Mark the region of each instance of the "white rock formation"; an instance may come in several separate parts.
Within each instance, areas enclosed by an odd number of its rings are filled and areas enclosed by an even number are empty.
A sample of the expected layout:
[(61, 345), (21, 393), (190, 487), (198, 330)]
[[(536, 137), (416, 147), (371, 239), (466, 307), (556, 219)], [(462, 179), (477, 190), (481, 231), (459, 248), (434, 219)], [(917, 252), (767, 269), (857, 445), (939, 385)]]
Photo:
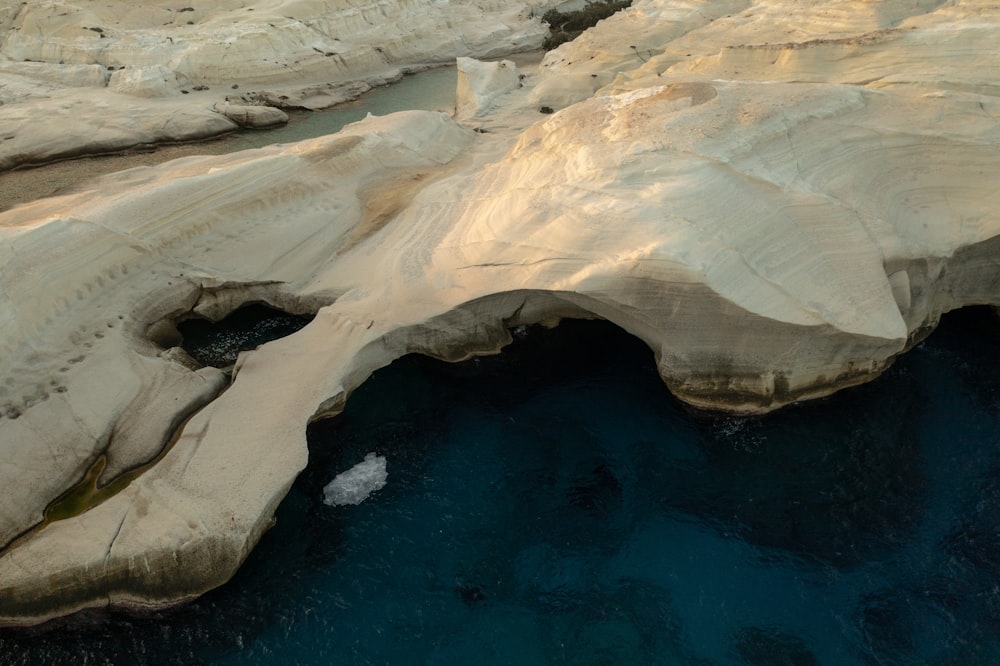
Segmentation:
[(74, 157), (112, 152), (139, 145), (163, 142), (202, 139), (236, 130), (237, 126), (232, 120), (212, 110), (211, 104), (192, 105), (181, 96), (151, 99), (112, 93), (106, 90), (64, 89), (49, 95), (43, 100), (0, 104), (0, 124), (3, 134), (0, 141), (0, 170)]
[(108, 82), (108, 89), (115, 93), (132, 95), (140, 97), (159, 97), (177, 93), (177, 81), (173, 71), (162, 65), (144, 67), (124, 67), (111, 73)]
[(105, 67), (95, 64), (67, 65), (27, 61), (23, 62), (0, 61), (0, 75), (5, 79), (5, 101), (17, 101), (19, 97), (17, 90), (23, 90), (22, 95), (28, 95), (32, 92), (38, 93), (59, 87), (87, 87), (102, 88), (107, 86), (110, 73)]
[(372, 452), (367, 454), (362, 462), (339, 474), (324, 487), (324, 503), (330, 506), (357, 505), (364, 501), (373, 493), (384, 487), (387, 481), (387, 459)]
[(242, 128), (265, 128), (287, 123), (289, 118), (287, 114), (280, 109), (264, 105), (233, 104), (227, 101), (223, 103), (218, 103), (213, 106), (214, 110), (224, 115)]
[(456, 120), (469, 120), (490, 111), (500, 96), (521, 86), (520, 74), (515, 63), (509, 60), (493, 62), (482, 62), (466, 57), (461, 57), (456, 60), (458, 73), (456, 95)]
[[(366, 119), (333, 136), (225, 156), (186, 159), (96, 180), (73, 193), (0, 212), (0, 483), (9, 499), (0, 508), (0, 544), (24, 535), (0, 555), (0, 623), (31, 623), (88, 606), (166, 606), (226, 582), (258, 539), (307, 458), (306, 423), (341, 409), (348, 395), (378, 368), (411, 351), (453, 360), (502, 348), (513, 326), (576, 316), (608, 318), (653, 348), (660, 373), (674, 393), (697, 406), (757, 413), (871, 379), (933, 327), (942, 312), (969, 304), (1000, 304), (1000, 105), (991, 44), (1000, 41), (1000, 16), (988, 2), (687, 3), (639, 0), (634, 7), (559, 49), (476, 123), (478, 134), (439, 113), (415, 112)], [(216, 318), (250, 300), (318, 315), (300, 332), (241, 356), (229, 387), (218, 371), (198, 368), (177, 348), (171, 319), (192, 311)], [(119, 493), (79, 515), (34, 529), (49, 502), (94, 468), (105, 483), (150, 458), (171, 438), (173, 447)], [(545, 100), (562, 110), (544, 117), (535, 110)], [(58, 34), (51, 48), (72, 52)], [(986, 64), (959, 69), (961, 58)]]

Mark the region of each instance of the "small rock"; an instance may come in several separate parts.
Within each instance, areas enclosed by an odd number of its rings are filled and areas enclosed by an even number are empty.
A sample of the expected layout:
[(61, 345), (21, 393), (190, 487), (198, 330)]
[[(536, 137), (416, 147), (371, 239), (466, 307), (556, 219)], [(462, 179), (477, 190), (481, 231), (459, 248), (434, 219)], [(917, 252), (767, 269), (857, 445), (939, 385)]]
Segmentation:
[(270, 106), (233, 104), (227, 101), (223, 104), (216, 104), (213, 108), (216, 112), (221, 113), (241, 127), (246, 128), (265, 128), (284, 124), (288, 122), (288, 115), (279, 109)]

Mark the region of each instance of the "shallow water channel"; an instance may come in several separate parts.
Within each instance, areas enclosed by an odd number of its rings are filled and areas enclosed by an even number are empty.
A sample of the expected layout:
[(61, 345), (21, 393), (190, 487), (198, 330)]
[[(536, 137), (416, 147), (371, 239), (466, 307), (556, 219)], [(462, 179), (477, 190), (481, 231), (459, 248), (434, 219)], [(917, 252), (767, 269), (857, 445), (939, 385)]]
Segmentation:
[(406, 76), (394, 84), (373, 89), (356, 100), (322, 111), (291, 111), (288, 125), (268, 130), (243, 130), (201, 142), (159, 146), (155, 150), (129, 151), (108, 155), (81, 158), (0, 173), (0, 211), (18, 204), (53, 195), (86, 179), (140, 166), (149, 166), (188, 156), (222, 154), (278, 143), (292, 142), (336, 132), (349, 123), (363, 119), (367, 113), (382, 115), (402, 110), (417, 109), (453, 112), (457, 72), (454, 66), (445, 66)]

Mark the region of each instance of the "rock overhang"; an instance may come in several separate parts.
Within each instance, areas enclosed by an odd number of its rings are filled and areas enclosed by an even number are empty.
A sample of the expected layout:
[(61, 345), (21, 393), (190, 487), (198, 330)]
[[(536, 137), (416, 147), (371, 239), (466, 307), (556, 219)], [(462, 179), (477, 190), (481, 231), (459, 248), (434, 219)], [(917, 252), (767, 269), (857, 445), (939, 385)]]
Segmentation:
[[(3, 592), (20, 605), (23, 623), (93, 604), (164, 606), (228, 579), (262, 531), (304, 460), (304, 423), (342, 408), (345, 399), (372, 371), (404, 353), (421, 352), (449, 359), (494, 352), (509, 340), (508, 326), (575, 316), (607, 318), (644, 340), (655, 352), (660, 373), (674, 393), (700, 407), (757, 413), (873, 378), (952, 307), (998, 301), (997, 192), (987, 174), (996, 173), (997, 126), (988, 78), (944, 92), (911, 83), (868, 89), (831, 75), (834, 83), (740, 81), (667, 67), (651, 50), (658, 1), (639, 3), (628, 21), (646, 15), (645, 43), (598, 62), (640, 61), (602, 94), (542, 119), (520, 135), (509, 117), (487, 120), (491, 133), (476, 137), (444, 117), (415, 114), (368, 120), (334, 140), (301, 144), (258, 154), (175, 164), (132, 176), (90, 201), (64, 197), (50, 206), (88, 211), (82, 218), (147, 252), (162, 245), (176, 268), (149, 272), (150, 284), (177, 279), (182, 263), (191, 285), (212, 281), (234, 287), (272, 281), (283, 294), (323, 304), (315, 321), (293, 336), (241, 357), (231, 387), (188, 422), (164, 460), (118, 495), (78, 518), (51, 526), (0, 559)], [(930, 3), (899, 3), (831, 28), (829, 45), (802, 40), (803, 48), (850, 49), (859, 57), (888, 52), (878, 63), (902, 63), (899, 49), (916, 38), (854, 39), (917, 12), (930, 12), (912, 24), (941, 25)], [(734, 4), (730, 21), (703, 15), (662, 28), (663, 41), (683, 49), (685, 35), (736, 35), (754, 20)], [(10, 238), (45, 227), (44, 203), (0, 217)], [(44, 600), (31, 582), (48, 571), (76, 593)], [(28, 422), (57, 403), (51, 399), (2, 424), (4, 433), (29, 433)], [(591, 37), (559, 50), (568, 67), (588, 60)], [(95, 352), (85, 366), (88, 387), (116, 365)], [(160, 217), (144, 221), (141, 243), (129, 226), (151, 206)], [(32, 325), (21, 317), (10, 330), (55, 330), (43, 319)], [(349, 234), (367, 210), (376, 221), (364, 234)], [(266, 388), (276, 382), (291, 389), (277, 401)], [(84, 543), (84, 556), (51, 559)], [(163, 294), (152, 290), (138, 300), (153, 306)], [(5, 281), (7, 300), (28, 298)], [(273, 181), (270, 193), (238, 188)], [(167, 356), (154, 361), (188, 378)], [(79, 446), (80, 460), (92, 459), (93, 446)], [(141, 375), (138, 381), (155, 394), (157, 383)], [(98, 426), (124, 418), (117, 411)]]

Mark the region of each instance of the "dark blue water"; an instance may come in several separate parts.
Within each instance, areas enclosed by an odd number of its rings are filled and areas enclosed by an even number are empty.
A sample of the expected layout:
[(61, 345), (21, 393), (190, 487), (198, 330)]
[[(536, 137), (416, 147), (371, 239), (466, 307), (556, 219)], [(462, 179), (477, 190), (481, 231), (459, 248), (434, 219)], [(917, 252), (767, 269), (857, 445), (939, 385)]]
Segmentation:
[(177, 324), (177, 329), (182, 338), (181, 345), (190, 356), (203, 365), (225, 368), (234, 364), (240, 352), (251, 350), (266, 342), (289, 335), (301, 329), (314, 318), (310, 315), (295, 315), (258, 303), (242, 306), (217, 322), (199, 318), (187, 319)]
[[(1000, 664), (1000, 326), (988, 310), (968, 310), (946, 319), (938, 331), (872, 384), (763, 418), (742, 419), (695, 416), (671, 399), (656, 376), (648, 349), (613, 326), (596, 322), (567, 322), (551, 332), (532, 328), (502, 355), (449, 365), (413, 356), (380, 371), (350, 398), (344, 415), (310, 428), (311, 463), (278, 511), (278, 520), (232, 583), (181, 609), (149, 618), (96, 615), (51, 624), (41, 632), (0, 633), (1, 663), (440, 664), (939, 664)], [(373, 451), (388, 458), (388, 484), (360, 505), (332, 508), (321, 503), (323, 485)]]

